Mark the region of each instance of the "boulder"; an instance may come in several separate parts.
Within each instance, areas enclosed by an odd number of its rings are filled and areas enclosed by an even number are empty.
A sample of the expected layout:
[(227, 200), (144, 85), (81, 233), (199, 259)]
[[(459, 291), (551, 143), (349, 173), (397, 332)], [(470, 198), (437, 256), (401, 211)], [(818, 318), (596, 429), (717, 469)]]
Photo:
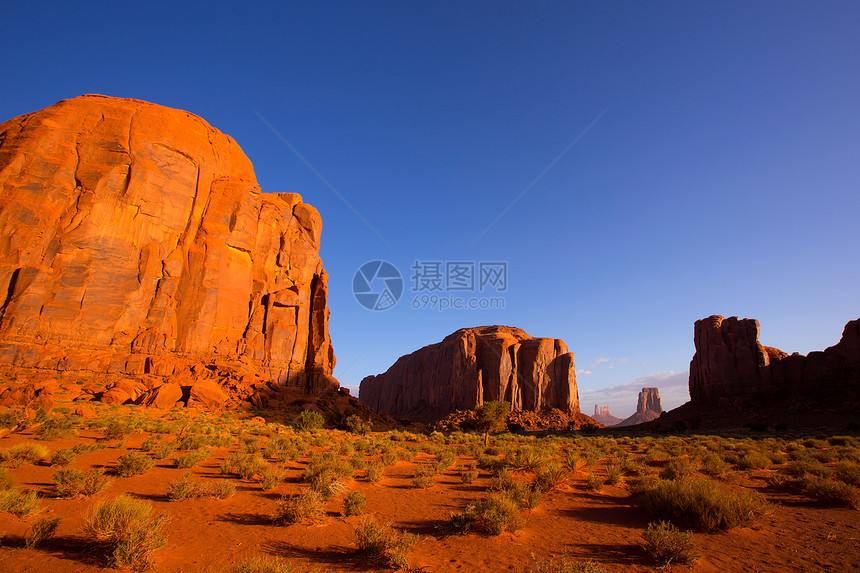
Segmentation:
[(227, 396), (222, 390), (220, 386), (210, 381), (199, 381), (191, 386), (189, 396), (187, 407), (192, 408), (201, 408), (207, 410), (218, 410), (222, 408), (227, 400)]
[(359, 399), (373, 408), (397, 417), (407, 417), (418, 422), (431, 422), (458, 410), (469, 410), (487, 401), (502, 400), (510, 402), (514, 410), (537, 411), (556, 409), (569, 414), (579, 414), (579, 401), (575, 375), (574, 357), (562, 340), (549, 338), (534, 338), (518, 328), (503, 326), (484, 326), (458, 330), (438, 343), (427, 346), (401, 358), (383, 374), (366, 377), (360, 384)]
[[(338, 387), (331, 375), (335, 362), (328, 331), (327, 276), (319, 255), (321, 220), (318, 212), (295, 193), (262, 194), (250, 162), (234, 140), (191, 113), (136, 100), (86, 94), (0, 124), (0, 291), (5, 295), (0, 310), (0, 374), (17, 375), (34, 369), (107, 375), (118, 381), (129, 376), (187, 377), (195, 366), (242, 364), (257, 379), (313, 394)], [(228, 391), (236, 405), (249, 397), (248, 384)], [(122, 388), (106, 392), (109, 401), (123, 401)], [(228, 377), (212, 370), (206, 375), (218, 381)]]
[(169, 409), (182, 399), (183, 393), (179, 384), (175, 383), (165, 383), (151, 391), (145, 402), (145, 405), (160, 409)]

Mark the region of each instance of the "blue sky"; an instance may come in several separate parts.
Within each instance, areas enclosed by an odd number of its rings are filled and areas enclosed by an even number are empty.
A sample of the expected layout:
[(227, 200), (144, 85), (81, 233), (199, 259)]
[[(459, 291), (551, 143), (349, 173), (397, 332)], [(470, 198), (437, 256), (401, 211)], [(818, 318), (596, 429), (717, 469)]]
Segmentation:
[[(686, 370), (693, 353), (692, 322), (715, 313), (760, 319), (763, 344), (803, 353), (837, 343), (845, 323), (860, 316), (857, 213), (860, 209), (860, 41), (860, 5), (855, 2), (425, 2), (157, 3), (4, 3), (0, 11), (8, 54), (0, 65), (6, 87), (0, 95), (3, 120), (85, 93), (133, 97), (194, 112), (237, 140), (253, 163), (263, 191), (297, 191), (320, 211), (324, 221), (322, 257), (330, 276), (331, 330), (341, 383), (356, 389), (362, 377), (386, 370), (398, 357), (466, 326), (507, 323), (537, 336), (563, 338), (576, 356), (583, 412), (607, 403), (619, 417), (633, 412), (639, 386), (658, 385), (668, 408), (686, 401)], [(415, 261), (506, 261), (509, 275), (503, 310), (414, 310), (409, 269)], [(352, 296), (353, 275), (364, 262), (387, 259), (403, 272), (407, 288), (398, 304), (387, 311), (366, 311)]]

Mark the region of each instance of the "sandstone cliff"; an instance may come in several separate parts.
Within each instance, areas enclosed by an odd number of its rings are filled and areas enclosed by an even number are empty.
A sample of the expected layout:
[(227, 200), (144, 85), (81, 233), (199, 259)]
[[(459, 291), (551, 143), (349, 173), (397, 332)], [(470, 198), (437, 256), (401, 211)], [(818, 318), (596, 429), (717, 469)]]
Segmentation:
[(0, 124), (0, 292), (4, 293), (0, 316), (0, 370), (37, 380), (46, 372), (91, 374), (109, 389), (124, 379), (127, 389), (117, 389), (118, 401), (149, 399), (166, 378), (177, 384), (162, 401), (165, 405), (182, 396), (196, 402), (255, 399), (260, 406), (280, 388), (315, 393), (338, 386), (331, 374), (335, 361), (328, 333), (327, 278), (319, 254), (321, 218), (297, 193), (262, 194), (252, 166), (235, 141), (190, 113), (136, 100), (89, 95), (71, 99)]
[(606, 426), (612, 426), (622, 421), (622, 419), (610, 414), (608, 406), (600, 407), (595, 405), (594, 413), (591, 417), (596, 421)]
[(834, 394), (843, 391), (860, 389), (860, 319), (846, 323), (840, 343), (821, 351), (811, 352), (805, 356), (795, 353), (790, 355), (777, 349), (764, 346), (758, 342), (760, 327), (757, 320), (712, 316), (696, 322), (694, 327), (695, 353), (690, 366), (689, 390), (693, 404), (700, 404), (739, 401), (758, 398)]
[(367, 377), (361, 382), (359, 398), (372, 407), (398, 417), (406, 417), (419, 421), (436, 420), (456, 410), (468, 410), (486, 401), (502, 400), (511, 402), (513, 409), (532, 411), (555, 409), (571, 414), (579, 414), (579, 400), (575, 377), (574, 358), (562, 340), (531, 337), (521, 329), (503, 326), (486, 326), (459, 330), (439, 342), (402, 357), (383, 374)]
[(616, 424), (618, 427), (634, 425), (654, 420), (660, 417), (661, 413), (663, 412), (658, 389), (652, 387), (650, 388), (643, 388), (638, 395), (637, 411), (630, 417)]

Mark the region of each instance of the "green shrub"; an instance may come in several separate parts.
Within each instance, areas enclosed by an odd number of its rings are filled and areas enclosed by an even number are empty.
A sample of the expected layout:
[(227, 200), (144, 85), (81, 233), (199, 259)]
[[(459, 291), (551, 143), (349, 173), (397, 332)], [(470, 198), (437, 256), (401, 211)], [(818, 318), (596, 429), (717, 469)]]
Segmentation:
[(152, 552), (164, 545), (167, 539), (166, 526), (170, 518), (167, 514), (153, 515), (152, 504), (144, 500), (138, 500), (123, 494), (110, 501), (101, 500), (85, 514), (82, 531), (84, 535), (91, 538), (103, 546), (111, 565), (120, 568), (129, 567), (137, 571), (148, 569), (151, 565)]
[(312, 489), (308, 489), (301, 493), (281, 497), (278, 503), (274, 519), (277, 524), (292, 524), (301, 523), (318, 519), (323, 514), (323, 499), (318, 492)]
[(682, 532), (669, 522), (661, 521), (649, 523), (643, 535), (644, 542), (643, 547), (655, 560), (659, 565), (664, 566), (672, 564), (694, 565), (698, 558), (698, 552), (691, 532)]
[(210, 495), (215, 498), (221, 500), (227, 499), (235, 494), (236, 490), (236, 486), (232, 482), (224, 480), (220, 480), (210, 484), (209, 491)]
[(758, 452), (748, 452), (741, 457), (738, 462), (738, 468), (742, 470), (752, 470), (769, 468), (772, 464), (771, 459), (765, 454)]
[(603, 479), (595, 473), (593, 473), (588, 476), (587, 480), (587, 484), (590, 489), (597, 492), (601, 491), (603, 487)]
[(802, 487), (806, 495), (823, 502), (836, 505), (842, 505), (856, 509), (860, 509), (860, 488), (845, 483), (824, 478), (810, 477), (805, 478), (802, 482)]
[(259, 473), (261, 488), (264, 491), (269, 491), (275, 488), (279, 483), (285, 479), (285, 471), (266, 465), (261, 470)]
[(322, 428), (325, 421), (323, 415), (312, 410), (303, 410), (295, 422), (294, 426), (297, 431), (308, 432)]
[(860, 487), (860, 463), (852, 462), (841, 462), (836, 465), (836, 477), (838, 480), (851, 486)]
[(413, 478), (413, 486), (417, 488), (422, 488), (426, 489), (435, 485), (434, 475), (435, 477), (435, 468), (428, 465), (422, 465), (417, 468), (415, 475)]
[(363, 420), (360, 416), (354, 414), (347, 417), (344, 422), (344, 429), (349, 432), (360, 435), (365, 435), (372, 429), (372, 422)]
[(35, 463), (40, 462), (48, 456), (49, 451), (47, 447), (41, 444), (29, 443), (21, 443), (0, 452), (0, 459), (7, 465), (11, 467), (18, 467), (22, 462)]
[(207, 494), (206, 488), (202, 482), (196, 478), (192, 477), (190, 473), (186, 473), (182, 476), (169, 482), (166, 493), (166, 497), (171, 501), (177, 501), (201, 497)]
[(70, 448), (64, 448), (56, 451), (51, 457), (49, 462), (51, 466), (58, 466), (62, 467), (70, 465), (76, 456), (74, 450)]
[(365, 512), (366, 498), (365, 494), (358, 492), (351, 492), (343, 499), (343, 515), (348, 516), (361, 515)]
[(544, 492), (548, 492), (554, 489), (564, 481), (568, 473), (566, 468), (555, 462), (551, 462), (546, 464), (543, 468), (538, 471), (535, 482), (535, 488)]
[(208, 446), (198, 449), (190, 450), (176, 457), (174, 461), (175, 468), (186, 469), (194, 467), (199, 463), (210, 457), (212, 450)]
[(7, 511), (19, 516), (26, 516), (39, 510), (40, 503), (38, 495), (35, 491), (29, 490), (24, 490), (16, 486), (0, 490), (0, 511)]
[(40, 518), (32, 525), (25, 539), (25, 546), (28, 548), (33, 548), (53, 537), (62, 518), (56, 517), (54, 518)]
[(165, 458), (171, 455), (176, 449), (176, 443), (173, 441), (165, 441), (156, 445), (153, 450), (153, 454), (154, 458), (160, 460)]
[(659, 476), (663, 479), (669, 479), (674, 480), (689, 477), (693, 474), (697, 465), (691, 458), (685, 457), (680, 458), (674, 458), (669, 461), (664, 468), (660, 471)]
[(378, 462), (374, 462), (367, 465), (365, 469), (365, 474), (367, 478), (370, 483), (376, 484), (380, 482), (383, 476), (384, 469), (384, 465)]
[(537, 561), (535, 565), (534, 573), (607, 573), (607, 569), (599, 563), (590, 560), (586, 561), (573, 561), (568, 555), (563, 555), (555, 559)]
[(125, 423), (118, 421), (111, 421), (103, 429), (103, 435), (106, 440), (122, 440), (130, 433), (130, 428)]
[(55, 492), (58, 497), (69, 498), (81, 495), (85, 497), (89, 497), (101, 492), (109, 486), (112, 480), (100, 469), (92, 469), (84, 472), (73, 468), (59, 469), (53, 477)]
[(262, 457), (240, 452), (236, 452), (221, 463), (220, 468), (221, 473), (227, 475), (235, 475), (243, 479), (250, 479), (262, 471), (265, 463)]
[(397, 532), (387, 525), (378, 524), (372, 516), (367, 516), (354, 526), (354, 531), (358, 551), (368, 561), (372, 563), (382, 563), (396, 569), (404, 569), (408, 567), (408, 553), (417, 541), (417, 536), (407, 533), (401, 533)]
[(470, 484), (477, 480), (479, 473), (475, 462), (472, 462), (464, 468), (460, 470), (460, 479), (463, 484)]
[(117, 460), (116, 473), (122, 477), (130, 477), (136, 475), (141, 475), (145, 473), (154, 466), (154, 461), (148, 456), (140, 451), (132, 450), (123, 455)]
[(726, 531), (738, 526), (748, 526), (757, 522), (771, 511), (771, 506), (758, 492), (746, 491), (735, 494), (725, 490), (706, 480), (696, 479), (682, 479), (678, 480), (661, 480), (651, 489), (645, 491), (641, 498), (642, 505), (659, 518), (673, 520), (683, 520), (690, 523), (694, 528), (707, 532)]

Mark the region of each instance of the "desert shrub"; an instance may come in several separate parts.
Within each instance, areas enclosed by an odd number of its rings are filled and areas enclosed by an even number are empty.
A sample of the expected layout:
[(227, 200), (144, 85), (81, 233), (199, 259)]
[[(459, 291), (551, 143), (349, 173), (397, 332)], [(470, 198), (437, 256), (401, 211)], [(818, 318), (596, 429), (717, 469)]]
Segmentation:
[(514, 532), (524, 527), (524, 521), (517, 503), (508, 496), (500, 495), (490, 495), (489, 497), (474, 504), (474, 512), (478, 528), (491, 535), (498, 535), (505, 531)]
[(417, 467), (416, 472), (413, 478), (413, 486), (417, 488), (427, 488), (432, 487), (435, 483), (434, 477), (436, 474), (435, 468), (430, 465), (422, 465)]
[(371, 516), (367, 516), (354, 526), (354, 531), (358, 552), (368, 561), (372, 563), (382, 563), (397, 569), (404, 569), (408, 567), (408, 553), (417, 541), (417, 536), (412, 534), (394, 531), (389, 525), (380, 524)]
[(122, 440), (130, 433), (130, 429), (128, 425), (122, 422), (114, 420), (108, 423), (103, 429), (103, 437), (107, 440)]
[(726, 531), (738, 526), (746, 526), (754, 524), (770, 512), (771, 506), (758, 492), (748, 491), (733, 493), (719, 487), (711, 481), (697, 479), (682, 479), (678, 480), (660, 480), (652, 489), (646, 490), (639, 500), (645, 508), (660, 518), (672, 520), (683, 520), (690, 523), (694, 528), (707, 532)]
[(567, 476), (568, 470), (560, 464), (555, 462), (549, 462), (537, 472), (535, 483), (535, 488), (545, 492), (551, 491), (561, 484)]
[(701, 466), (701, 471), (707, 475), (718, 478), (726, 474), (731, 466), (718, 455), (712, 452), (708, 452), (701, 455), (699, 459)]
[(606, 463), (605, 469), (607, 476), (607, 482), (612, 485), (617, 485), (621, 482), (622, 474), (621, 464), (610, 463)]
[(193, 449), (181, 454), (174, 459), (174, 464), (176, 468), (183, 469), (191, 468), (195, 466), (206, 459), (211, 455), (212, 451), (210, 447), (207, 446), (200, 449)]
[(490, 433), (503, 425), (511, 409), (511, 404), (506, 402), (496, 401), (489, 401), (474, 409), (477, 417), (475, 424), (476, 428), (484, 433), (484, 445), (488, 447)]
[(154, 462), (150, 457), (143, 453), (135, 450), (132, 450), (120, 457), (117, 461), (115, 472), (122, 477), (129, 477), (143, 474), (153, 467)]
[(860, 509), (860, 488), (850, 485), (846, 483), (823, 478), (809, 476), (802, 481), (802, 488), (805, 494), (815, 499), (829, 504), (842, 505), (856, 509)]
[(836, 465), (836, 478), (842, 482), (856, 487), (860, 487), (860, 463), (852, 462), (841, 462)]
[(365, 473), (367, 478), (370, 483), (376, 484), (380, 482), (383, 476), (384, 466), (381, 462), (374, 462), (367, 465), (365, 469)]
[(102, 545), (112, 566), (121, 568), (129, 567), (137, 571), (148, 569), (151, 565), (152, 552), (163, 546), (167, 538), (166, 527), (170, 517), (166, 514), (153, 515), (152, 504), (144, 500), (138, 500), (123, 494), (112, 500), (101, 500), (86, 513), (82, 530), (83, 534)]
[(259, 473), (261, 488), (264, 491), (269, 491), (275, 488), (285, 477), (285, 472), (282, 470), (265, 464)]
[(208, 492), (204, 484), (199, 480), (195, 478), (189, 473), (186, 473), (182, 476), (169, 482), (166, 493), (166, 497), (171, 501), (177, 501), (206, 496)]
[(366, 421), (356, 414), (352, 414), (344, 420), (344, 429), (349, 432), (359, 435), (365, 435), (372, 430), (372, 424), (370, 421)]
[(294, 424), (294, 426), (297, 431), (308, 432), (322, 428), (325, 421), (323, 415), (312, 410), (303, 410)]
[(663, 469), (660, 471), (659, 476), (663, 479), (670, 479), (675, 480), (691, 476), (696, 469), (696, 464), (691, 458), (685, 457), (676, 458), (670, 459)]
[(260, 556), (254, 556), (246, 558), (234, 565), (230, 572), (235, 573), (311, 573), (317, 571), (316, 569), (310, 569), (296, 566), (278, 557)]
[(25, 490), (15, 485), (10, 485), (0, 491), (0, 512), (5, 511), (12, 513), (19, 516), (26, 516), (39, 510), (40, 501), (37, 492), (30, 490)]
[(597, 562), (589, 560), (587, 561), (574, 561), (567, 555), (563, 555), (557, 558), (546, 560), (540, 560), (535, 563), (534, 573), (607, 573), (607, 569)]
[(659, 565), (664, 566), (672, 564), (694, 565), (698, 557), (697, 549), (691, 532), (684, 532), (677, 529), (673, 524), (663, 521), (649, 523), (643, 535), (643, 547), (655, 560)]
[(28, 548), (33, 548), (53, 537), (62, 518), (56, 517), (54, 518), (41, 518), (34, 522), (25, 538), (25, 546)]
[(25, 462), (32, 463), (36, 463), (40, 462), (48, 456), (49, 451), (47, 447), (41, 444), (27, 443), (21, 443), (0, 452), (0, 457), (6, 466), (17, 467)]
[(587, 484), (590, 489), (598, 492), (602, 490), (603, 486), (603, 479), (595, 473), (593, 473), (588, 476), (587, 480)]
[(361, 515), (365, 512), (366, 498), (365, 494), (358, 492), (351, 492), (346, 495), (343, 501), (343, 515), (348, 516)]
[(140, 446), (140, 451), (145, 452), (152, 452), (159, 444), (159, 440), (151, 435), (143, 441)]
[(477, 469), (477, 465), (475, 462), (470, 462), (465, 468), (460, 469), (460, 478), (462, 483), (466, 484), (470, 484), (474, 482), (478, 477), (479, 473)]
[(812, 476), (820, 478), (825, 478), (830, 477), (832, 471), (821, 463), (817, 461), (809, 460), (805, 461), (794, 461), (789, 463), (786, 467), (781, 469), (780, 471), (798, 480), (803, 479), (808, 476)]
[(62, 416), (64, 417), (55, 417), (45, 421), (35, 433), (37, 439), (45, 441), (54, 441), (60, 439), (72, 438), (75, 434), (73, 427), (75, 423), (76, 417)]
[(51, 457), (49, 462), (51, 466), (61, 466), (61, 467), (70, 465), (76, 456), (74, 450), (70, 448), (66, 448), (55, 451)]
[(171, 455), (176, 449), (176, 442), (172, 441), (165, 441), (156, 445), (153, 450), (153, 455), (155, 459), (163, 459)]
[(262, 457), (241, 452), (236, 452), (220, 464), (220, 472), (225, 475), (235, 475), (243, 479), (251, 479), (263, 469), (265, 463)]
[(208, 489), (210, 496), (220, 500), (227, 499), (235, 494), (236, 490), (235, 484), (229, 481), (220, 480), (211, 484)]
[(760, 452), (749, 452), (740, 457), (737, 463), (739, 469), (744, 470), (768, 469), (772, 464), (771, 459), (766, 455)]
[(586, 465), (586, 460), (582, 457), (578, 451), (568, 450), (565, 455), (565, 465), (573, 472), (578, 472), (582, 470)]
[(274, 518), (275, 523), (286, 525), (300, 523), (318, 519), (323, 514), (323, 499), (317, 491), (309, 489), (301, 493), (280, 497)]
[(82, 471), (72, 468), (58, 470), (54, 475), (52, 479), (54, 483), (55, 492), (58, 497), (69, 498), (81, 495), (85, 497), (89, 497), (101, 492), (109, 486), (112, 480), (100, 469), (93, 469), (86, 471)]
[(455, 463), (456, 457), (451, 451), (446, 449), (436, 454), (436, 459), (433, 464), (434, 466), (434, 470), (438, 473), (444, 472)]

